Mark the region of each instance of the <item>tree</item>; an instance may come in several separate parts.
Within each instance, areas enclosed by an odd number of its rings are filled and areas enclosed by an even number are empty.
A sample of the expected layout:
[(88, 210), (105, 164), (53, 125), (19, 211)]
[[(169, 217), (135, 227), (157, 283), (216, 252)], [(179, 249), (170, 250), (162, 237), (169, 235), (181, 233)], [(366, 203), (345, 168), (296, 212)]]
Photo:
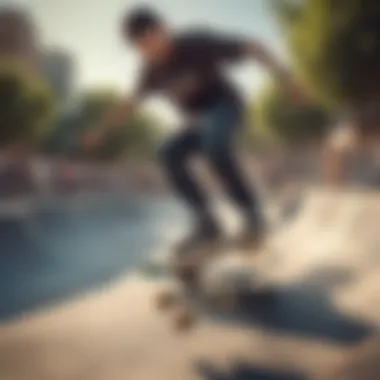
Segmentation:
[(52, 129), (44, 147), (44, 150), (52, 154), (57, 154), (72, 157), (82, 156), (85, 154), (82, 150), (81, 143), (81, 137), (88, 128), (93, 128), (96, 124), (112, 107), (116, 105), (120, 98), (119, 94), (111, 89), (101, 88), (94, 90), (89, 90), (82, 94), (78, 100), (76, 109), (70, 112), (61, 115), (59, 119)]
[(335, 108), (355, 108), (368, 102), (379, 101), (380, 93), (380, 3), (373, 0), (308, 0), (295, 2), (288, 0), (272, 0), (271, 4), (279, 21), (286, 39), (296, 72), (316, 98), (328, 106)]
[(302, 105), (297, 105), (293, 104), (279, 83), (272, 81), (265, 84), (255, 104), (253, 114), (253, 124), (254, 132), (258, 138), (276, 140), (287, 144), (310, 143), (315, 143), (320, 141), (325, 135), (330, 125), (329, 115), (324, 108), (314, 103), (309, 103)]
[(102, 117), (114, 107), (121, 102), (122, 98), (121, 94), (117, 91), (111, 88), (97, 88), (88, 90), (82, 94), (79, 100), (80, 107), (80, 113), (81, 121), (84, 126), (91, 127), (102, 119)]
[(38, 144), (40, 140), (44, 138), (48, 132), (54, 118), (55, 112), (55, 99), (48, 86), (43, 80), (17, 65), (8, 63), (0, 65), (0, 144), (3, 145), (18, 143), (26, 143), (30, 145)]

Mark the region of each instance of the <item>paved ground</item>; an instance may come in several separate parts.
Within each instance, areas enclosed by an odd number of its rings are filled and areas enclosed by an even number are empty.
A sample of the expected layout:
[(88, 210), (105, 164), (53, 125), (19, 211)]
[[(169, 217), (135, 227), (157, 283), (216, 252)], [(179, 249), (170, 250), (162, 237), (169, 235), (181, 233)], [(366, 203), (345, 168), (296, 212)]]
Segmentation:
[(248, 379), (257, 374), (257, 379), (284, 380), (298, 379), (302, 373), (310, 373), (322, 366), (331, 364), (340, 358), (342, 347), (338, 342), (326, 342), (323, 338), (302, 336), (255, 327), (212, 323), (205, 321), (194, 334), (181, 336), (172, 333), (164, 316), (157, 315), (152, 308), (152, 298), (157, 285), (150, 285), (131, 278), (116, 286), (112, 290), (80, 300), (57, 310), (0, 328), (0, 378), (9, 380), (66, 379), (100, 380), (113, 379), (174, 379)]
[[(244, 314), (218, 318), (204, 318), (194, 334), (175, 335), (169, 327), (168, 319), (154, 311), (152, 301), (161, 284), (130, 275), (102, 291), (80, 297), (59, 307), (4, 324), (0, 328), (0, 380), (66, 379), (85, 380), (151, 379), (270, 380), (295, 380), (323, 376), (352, 356), (361, 345), (369, 346), (370, 355), (364, 354), (366, 361), (378, 363), (378, 342), (366, 343), (374, 340), (380, 321), (380, 295), (378, 288), (380, 268), (377, 248), (380, 242), (378, 231), (380, 216), (380, 200), (377, 195), (354, 193), (346, 194), (320, 193), (311, 194), (298, 220), (278, 232), (269, 245), (269, 249), (280, 254), (276, 265), (267, 266), (268, 273), (273, 272), (280, 286), (276, 298), (265, 304), (251, 303)], [(356, 366), (356, 378), (352, 369), (344, 377), (330, 376), (329, 380), (374, 380), (378, 377), (364, 376), (361, 364)]]

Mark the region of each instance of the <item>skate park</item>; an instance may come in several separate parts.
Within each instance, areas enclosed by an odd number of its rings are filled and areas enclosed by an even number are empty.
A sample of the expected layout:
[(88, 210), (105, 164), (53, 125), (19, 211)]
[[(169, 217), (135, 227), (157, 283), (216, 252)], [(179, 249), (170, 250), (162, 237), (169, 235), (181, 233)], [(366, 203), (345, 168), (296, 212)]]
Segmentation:
[[(0, 2), (0, 204), (0, 380), (378, 380), (380, 376), (380, 333), (379, 248), (380, 241), (379, 148), (380, 9), (374, 0), (331, 1), (247, 0), (195, 0), (179, 3), (174, 0), (112, 0), (105, 2), (90, 0), (4, 0)], [(225, 171), (233, 141), (252, 182), (251, 195), (262, 185), (259, 200), (271, 224), (266, 243), (259, 251), (242, 259), (244, 270), (254, 278), (269, 278), (272, 292), (269, 298), (255, 292), (240, 309), (196, 310), (192, 328), (173, 329), (170, 312), (157, 310), (156, 297), (174, 278), (148, 270), (153, 258), (165, 257), (176, 240), (191, 230), (188, 211), (172, 185), (197, 175), (215, 204), (221, 224), (235, 231), (238, 214), (247, 211), (219, 195), (231, 195), (235, 169)], [(191, 173), (185, 166), (183, 150), (193, 151), (177, 143), (174, 155), (165, 163), (156, 156), (156, 148), (180, 132), (184, 138), (194, 123), (209, 144), (201, 143), (199, 168)], [(176, 65), (177, 39), (193, 25), (199, 41), (186, 52), (184, 65), (190, 72)], [(123, 113), (141, 95), (157, 93), (159, 98), (144, 104), (132, 118)], [(113, 107), (119, 108), (120, 123), (107, 131), (101, 121)], [(352, 168), (354, 184), (339, 174), (339, 165)], [(235, 140), (229, 132), (244, 120), (245, 128)], [(165, 181), (162, 175), (170, 167), (178, 180)], [(188, 113), (187, 106), (204, 102), (204, 109)], [(214, 37), (204, 35), (202, 25), (213, 30)], [(213, 122), (221, 129), (204, 132)], [(290, 182), (290, 197), (281, 190)]]
[[(376, 331), (379, 324), (378, 291), (377, 282), (380, 268), (377, 256), (378, 239), (377, 222), (380, 218), (380, 205), (378, 193), (368, 190), (331, 190), (316, 188), (306, 192), (302, 205), (295, 216), (271, 235), (270, 246), (279, 252), (279, 261), (273, 264), (279, 282), (276, 299), (264, 305), (255, 305), (244, 315), (229, 319), (204, 318), (193, 332), (173, 333), (167, 322), (151, 305), (160, 283), (156, 280), (137, 272), (124, 275), (122, 271), (116, 276), (87, 283), (87, 288), (74, 281), (76, 276), (85, 278), (85, 272), (74, 273), (64, 287), (72, 283), (71, 294), (54, 293), (54, 280), (44, 281), (44, 272), (39, 272), (39, 284), (50, 288), (52, 299), (34, 299), (34, 305), (22, 305), (23, 298), (14, 290), (13, 313), (4, 313), (0, 331), (1, 379), (116, 379), (120, 378), (159, 379), (308, 379), (363, 379), (376, 379), (379, 350), (376, 340)], [(91, 259), (87, 257), (87, 271), (93, 271)], [(40, 264), (52, 266), (42, 256)], [(66, 282), (63, 278), (56, 277), (55, 282)], [(28, 289), (20, 287), (19, 291), (28, 294)], [(340, 371), (344, 374), (337, 378), (336, 371)], [(39, 289), (42, 295), (49, 290)]]

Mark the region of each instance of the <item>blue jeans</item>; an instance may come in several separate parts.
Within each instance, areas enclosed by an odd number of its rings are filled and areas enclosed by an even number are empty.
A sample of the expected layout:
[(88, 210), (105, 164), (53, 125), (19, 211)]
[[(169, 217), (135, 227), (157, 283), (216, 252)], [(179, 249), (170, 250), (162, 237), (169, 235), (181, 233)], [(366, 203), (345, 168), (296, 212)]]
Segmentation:
[(210, 215), (207, 196), (195, 180), (193, 174), (188, 166), (189, 157), (200, 154), (205, 158), (220, 180), (230, 198), (239, 208), (249, 223), (257, 224), (260, 213), (258, 207), (257, 197), (248, 185), (234, 155), (233, 148), (235, 134), (242, 123), (242, 112), (240, 107), (232, 102), (223, 102), (203, 115), (200, 125), (189, 126), (176, 135), (172, 136), (163, 146), (160, 153), (160, 157), (170, 180), (175, 190), (189, 205), (201, 222), (206, 219), (210, 221)]

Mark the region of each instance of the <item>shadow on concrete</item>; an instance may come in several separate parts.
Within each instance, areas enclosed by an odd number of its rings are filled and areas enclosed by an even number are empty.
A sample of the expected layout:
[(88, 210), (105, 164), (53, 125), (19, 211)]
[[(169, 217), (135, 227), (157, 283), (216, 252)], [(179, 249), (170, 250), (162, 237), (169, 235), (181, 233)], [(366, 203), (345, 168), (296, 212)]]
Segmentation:
[(251, 364), (242, 362), (240, 363), (236, 363), (231, 370), (227, 372), (228, 373), (219, 370), (213, 366), (205, 363), (200, 363), (196, 365), (196, 369), (198, 374), (201, 379), (206, 380), (304, 380), (304, 378), (300, 376), (293, 374), (286, 373), (274, 372), (259, 368)]
[(351, 278), (350, 273), (342, 269), (326, 268), (311, 275), (299, 282), (289, 286), (272, 289), (266, 293), (258, 295), (245, 295), (240, 298), (238, 308), (233, 311), (222, 315), (210, 310), (212, 316), (226, 321), (241, 324), (248, 327), (253, 325), (265, 329), (307, 337), (315, 337), (346, 345), (356, 344), (369, 337), (374, 331), (373, 327), (361, 321), (343, 314), (332, 304), (330, 297), (331, 293), (336, 287), (348, 282)]

